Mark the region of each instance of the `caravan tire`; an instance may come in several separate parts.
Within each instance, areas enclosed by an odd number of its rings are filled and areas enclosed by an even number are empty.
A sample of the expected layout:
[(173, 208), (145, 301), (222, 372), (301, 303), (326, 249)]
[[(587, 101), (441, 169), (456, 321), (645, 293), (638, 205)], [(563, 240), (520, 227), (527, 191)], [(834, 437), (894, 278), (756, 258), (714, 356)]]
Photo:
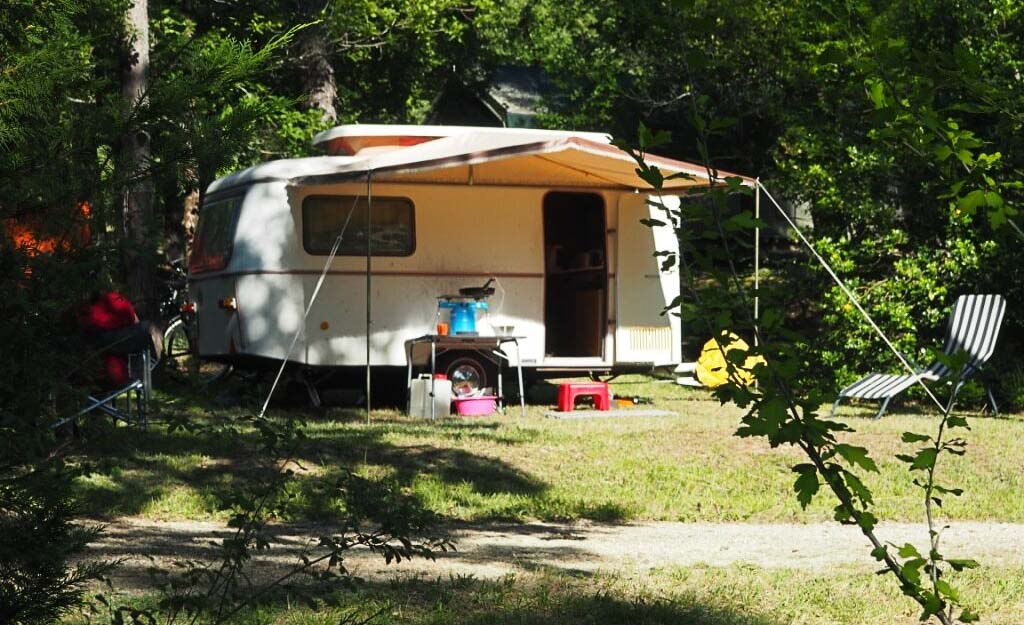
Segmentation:
[(465, 395), (479, 388), (493, 387), (497, 379), (497, 375), (495, 365), (483, 357), (471, 352), (458, 352), (450, 354), (445, 354), (439, 358), (436, 370), (440, 373), (444, 373), (452, 382), (454, 395)]

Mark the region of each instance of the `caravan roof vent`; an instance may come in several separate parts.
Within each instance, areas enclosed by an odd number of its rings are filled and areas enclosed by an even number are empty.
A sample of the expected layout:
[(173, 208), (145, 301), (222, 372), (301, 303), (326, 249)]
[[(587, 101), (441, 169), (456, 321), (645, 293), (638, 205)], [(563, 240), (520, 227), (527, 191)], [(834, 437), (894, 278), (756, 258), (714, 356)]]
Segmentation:
[(581, 138), (607, 145), (611, 140), (605, 133), (545, 130), (528, 128), (508, 128), (430, 125), (353, 124), (340, 126), (321, 132), (314, 137), (312, 144), (332, 156), (346, 155), (364, 157), (417, 145), (438, 139), (463, 135), (508, 137), (509, 141), (518, 136), (525, 140), (536, 141), (542, 138), (558, 139), (572, 137)]
[(314, 146), (325, 150), (328, 155), (359, 155), (364, 156), (408, 147), (454, 134), (452, 127), (436, 126), (358, 124), (340, 126), (318, 133), (313, 140)]

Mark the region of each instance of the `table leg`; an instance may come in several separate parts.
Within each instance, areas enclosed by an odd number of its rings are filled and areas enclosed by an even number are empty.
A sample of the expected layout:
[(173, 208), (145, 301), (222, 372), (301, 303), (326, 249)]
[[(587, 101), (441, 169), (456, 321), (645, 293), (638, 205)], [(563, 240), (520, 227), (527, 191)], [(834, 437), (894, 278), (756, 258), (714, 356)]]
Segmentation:
[(500, 414), (505, 414), (505, 406), (503, 384), (503, 359), (499, 358), (497, 364), (497, 377), (498, 375), (497, 385), (498, 405)]
[(413, 344), (406, 344), (407, 368), (407, 414), (411, 414), (411, 391), (412, 373), (413, 367), (412, 360)]
[(522, 370), (522, 361), (520, 347), (517, 340), (515, 342), (517, 353), (517, 367), (519, 391), (521, 408), (521, 414), (524, 418), (526, 415), (525, 400), (525, 391)]
[(436, 403), (434, 399), (435, 395), (435, 385), (436, 363), (436, 343), (431, 340), (431, 383), (430, 392), (431, 414), (431, 419), (436, 421)]

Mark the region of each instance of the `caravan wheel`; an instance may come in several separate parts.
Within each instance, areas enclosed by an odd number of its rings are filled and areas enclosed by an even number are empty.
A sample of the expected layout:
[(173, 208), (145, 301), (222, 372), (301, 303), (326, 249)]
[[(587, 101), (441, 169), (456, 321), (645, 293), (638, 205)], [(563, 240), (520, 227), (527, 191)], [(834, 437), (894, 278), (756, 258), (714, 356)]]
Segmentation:
[(479, 389), (488, 387), (492, 378), (490, 374), (494, 366), (475, 354), (455, 354), (449, 359), (442, 359), (437, 369), (444, 372), (452, 383), (452, 391), (455, 396), (463, 396), (468, 395)]

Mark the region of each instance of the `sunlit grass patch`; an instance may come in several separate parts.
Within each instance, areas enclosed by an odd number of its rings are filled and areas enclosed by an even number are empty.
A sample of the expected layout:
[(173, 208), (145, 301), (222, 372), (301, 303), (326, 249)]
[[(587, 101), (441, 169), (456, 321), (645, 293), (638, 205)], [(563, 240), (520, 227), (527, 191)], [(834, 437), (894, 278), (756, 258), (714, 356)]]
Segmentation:
[[(831, 520), (833, 503), (822, 495), (804, 512), (792, 493), (794, 476), (789, 467), (802, 460), (797, 449), (771, 448), (761, 439), (740, 439), (734, 435), (743, 412), (710, 399), (707, 392), (680, 388), (668, 381), (628, 375), (611, 383), (616, 394), (650, 397), (655, 407), (671, 411), (676, 416), (650, 418), (616, 417), (564, 421), (546, 418), (547, 405), (531, 405), (525, 418), (512, 407), (504, 417), (412, 419), (395, 410), (374, 411), (369, 423), (358, 409), (331, 409), (317, 415), (300, 409), (271, 409), (270, 418), (304, 417), (307, 439), (291, 467), (297, 473), (288, 493), (292, 500), (283, 508), (288, 520), (330, 521), (342, 517), (345, 505), (335, 486), (346, 470), (363, 479), (366, 499), (394, 492), (424, 512), (459, 521), (539, 519), (647, 520), (732, 522), (806, 522)], [(120, 427), (89, 438), (82, 458), (93, 465), (93, 474), (78, 483), (89, 513), (100, 515), (134, 514), (168, 519), (219, 518), (219, 494), (232, 485), (265, 478), (254, 467), (255, 433), (240, 424), (241, 408), (195, 407), (196, 399), (177, 398), (164, 410), (196, 423), (236, 424), (241, 432), (236, 439), (212, 429), (169, 432), (158, 424), (145, 431)], [(1024, 441), (1024, 419), (1012, 418), (972, 418), (967, 456), (944, 458), (939, 470), (939, 483), (966, 489), (962, 498), (946, 497), (943, 508), (949, 518), (1024, 522), (1024, 475), (1020, 463)], [(935, 427), (934, 415), (893, 413), (878, 422), (845, 412), (840, 418), (859, 431), (845, 438), (870, 449), (881, 471), (863, 476), (875, 493), (876, 513), (884, 520), (918, 521), (921, 516), (920, 493), (895, 455), (910, 449), (899, 440), (903, 430), (927, 432)]]
[(140, 515), (155, 519), (172, 519), (185, 518), (195, 520), (202, 520), (225, 519), (227, 515), (224, 511), (218, 510), (218, 498), (212, 490), (207, 488), (197, 488), (186, 485), (177, 485), (164, 489), (142, 506), (140, 510)]

